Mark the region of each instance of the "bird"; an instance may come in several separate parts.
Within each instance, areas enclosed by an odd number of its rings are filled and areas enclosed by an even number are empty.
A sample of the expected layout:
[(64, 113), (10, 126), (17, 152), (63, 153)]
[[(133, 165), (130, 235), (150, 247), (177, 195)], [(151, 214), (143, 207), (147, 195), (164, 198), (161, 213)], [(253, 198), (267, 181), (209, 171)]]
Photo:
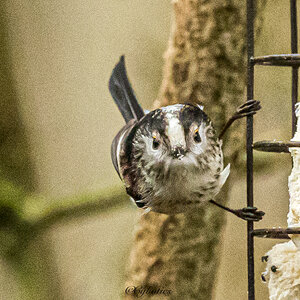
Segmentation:
[(224, 169), (222, 145), (222, 137), (232, 123), (236, 120), (249, 115), (253, 115), (261, 108), (258, 100), (250, 100), (240, 106), (223, 128), (222, 132), (218, 135), (209, 117), (204, 111), (202, 106), (189, 103), (176, 104), (163, 107), (148, 112), (143, 110), (128, 79), (124, 54), (115, 66), (110, 77), (108, 86), (111, 95), (126, 123), (116, 135), (112, 142), (111, 149), (111, 156), (113, 165), (120, 178), (124, 182), (127, 193), (138, 207), (150, 211), (171, 215), (190, 211), (199, 207), (208, 202), (216, 205), (228, 211), (245, 220), (256, 221), (261, 220), (264, 213), (253, 206), (240, 209), (231, 209), (218, 203), (214, 199), (219, 192), (229, 176), (230, 170), (229, 163)]

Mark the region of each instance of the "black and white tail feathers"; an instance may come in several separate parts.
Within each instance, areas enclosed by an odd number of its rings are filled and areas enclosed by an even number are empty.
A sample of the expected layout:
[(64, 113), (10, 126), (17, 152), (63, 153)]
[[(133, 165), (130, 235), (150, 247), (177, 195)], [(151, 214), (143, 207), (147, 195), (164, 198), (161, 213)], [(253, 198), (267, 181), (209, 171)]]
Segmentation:
[(123, 117), (127, 123), (133, 119), (139, 120), (144, 116), (144, 112), (137, 100), (133, 90), (128, 79), (125, 64), (125, 60), (124, 56), (121, 56), (120, 60), (113, 70), (109, 82), (109, 90)]

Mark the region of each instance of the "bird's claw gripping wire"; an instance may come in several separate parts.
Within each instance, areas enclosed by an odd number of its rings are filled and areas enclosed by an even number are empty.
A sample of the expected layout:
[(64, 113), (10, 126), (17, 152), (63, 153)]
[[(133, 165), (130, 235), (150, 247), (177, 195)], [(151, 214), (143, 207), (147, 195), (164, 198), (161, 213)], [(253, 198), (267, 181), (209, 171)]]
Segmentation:
[(234, 210), (233, 211), (234, 214), (240, 218), (247, 221), (252, 221), (256, 222), (262, 220), (262, 219), (265, 214), (263, 211), (259, 211), (256, 207), (245, 207), (245, 208)]

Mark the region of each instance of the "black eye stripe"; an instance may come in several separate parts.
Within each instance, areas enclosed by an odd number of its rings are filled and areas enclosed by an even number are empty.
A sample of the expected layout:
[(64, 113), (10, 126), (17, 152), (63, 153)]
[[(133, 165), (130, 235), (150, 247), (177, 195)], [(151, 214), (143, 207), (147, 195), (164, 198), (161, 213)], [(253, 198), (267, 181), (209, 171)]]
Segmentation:
[(209, 119), (207, 115), (198, 107), (194, 105), (188, 104), (186, 104), (182, 109), (179, 114), (179, 119), (181, 123), (183, 126), (186, 136), (188, 135), (192, 124), (195, 123), (198, 125), (202, 123), (206, 124), (205, 125), (209, 123)]

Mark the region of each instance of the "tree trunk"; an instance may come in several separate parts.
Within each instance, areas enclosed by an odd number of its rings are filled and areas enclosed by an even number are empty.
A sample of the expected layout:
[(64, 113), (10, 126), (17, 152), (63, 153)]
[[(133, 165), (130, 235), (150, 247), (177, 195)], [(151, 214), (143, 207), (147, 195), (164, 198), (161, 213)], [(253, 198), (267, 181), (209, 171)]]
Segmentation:
[[(245, 101), (244, 93), (246, 74), (246, 1), (232, 0), (223, 1), (205, 0), (173, 0), (175, 16), (173, 28), (168, 48), (165, 54), (165, 65), (162, 85), (159, 97), (153, 105), (157, 107), (186, 102), (203, 104), (205, 112), (210, 116), (217, 130), (221, 129), (228, 117), (234, 112), (238, 105)], [(150, 287), (171, 290), (171, 294), (167, 299), (211, 299), (217, 270), (219, 262), (220, 244), (220, 235), (224, 222), (224, 212), (208, 203), (206, 206), (188, 214), (181, 214), (170, 216), (152, 212), (142, 215), (135, 235), (135, 239), (130, 258), (129, 273), (125, 287)], [(232, 184), (235, 176), (234, 167), (245, 144), (243, 137), (244, 131), (239, 128), (242, 122), (238, 122), (231, 129), (227, 137), (231, 145), (225, 149), (226, 161), (233, 165), (230, 184)], [(228, 182), (219, 197), (219, 201), (227, 202)], [(125, 298), (131, 298), (135, 288), (128, 288)], [(143, 300), (151, 297), (150, 289), (144, 291)], [(157, 298), (161, 299), (163, 294), (159, 294)], [(143, 291), (136, 289), (136, 293)]]

